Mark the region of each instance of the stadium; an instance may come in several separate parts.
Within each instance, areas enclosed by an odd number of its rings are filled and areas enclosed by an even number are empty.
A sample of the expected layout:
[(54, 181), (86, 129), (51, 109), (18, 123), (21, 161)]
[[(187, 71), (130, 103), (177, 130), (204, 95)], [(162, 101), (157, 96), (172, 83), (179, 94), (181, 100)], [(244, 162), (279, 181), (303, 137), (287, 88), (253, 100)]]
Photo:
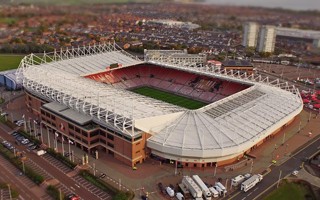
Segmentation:
[(41, 56), (31, 54), (25, 57), (21, 62), (17, 72), (18, 79), (22, 79), (26, 95), (26, 104), (29, 110), (36, 114), (41, 121), (42, 126), (51, 134), (57, 133), (64, 141), (72, 141), (80, 148), (89, 153), (106, 153), (131, 166), (141, 163), (150, 157), (174, 161), (178, 164), (188, 167), (208, 167), (227, 164), (236, 161), (271, 137), (293, 121), (303, 108), (303, 104), (298, 89), (288, 83), (277, 80), (271, 81), (258, 75), (229, 70), (215, 69), (199, 61), (204, 60), (180, 51), (168, 50), (146, 50), (143, 61), (126, 52), (114, 43), (110, 43), (69, 49), (49, 53), (45, 53)]

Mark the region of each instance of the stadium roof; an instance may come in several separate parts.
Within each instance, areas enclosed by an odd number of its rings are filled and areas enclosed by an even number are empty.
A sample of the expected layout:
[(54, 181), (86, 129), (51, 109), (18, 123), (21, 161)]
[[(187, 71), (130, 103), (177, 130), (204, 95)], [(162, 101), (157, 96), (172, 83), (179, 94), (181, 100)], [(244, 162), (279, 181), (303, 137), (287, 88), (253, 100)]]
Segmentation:
[[(91, 116), (93, 120), (112, 126), (125, 134), (133, 136), (137, 135), (136, 128), (154, 135), (148, 141), (148, 146), (160, 152), (170, 152), (174, 155), (193, 155), (197, 157), (206, 157), (239, 153), (239, 148), (249, 146), (268, 135), (273, 130), (277, 130), (290, 117), (294, 116), (302, 110), (302, 100), (296, 88), (278, 80), (272, 81), (259, 75), (235, 74), (231, 71), (215, 71), (207, 66), (188, 62), (177, 62), (171, 63), (167, 58), (170, 52), (142, 61), (126, 53), (114, 44), (104, 44), (96, 46), (79, 48), (53, 53), (52, 55), (46, 54), (41, 58), (34, 59), (35, 55), (31, 54), (23, 59), (17, 72), (24, 78), (24, 87), (30, 92), (48, 100), (57, 102), (86, 115)], [(117, 88), (111, 85), (96, 82), (81, 76), (104, 71), (106, 67), (113, 63), (118, 63), (125, 67), (142, 63), (148, 63), (160, 65), (166, 67), (219, 78), (252, 86), (240, 92), (196, 110), (190, 110)], [(34, 62), (40, 59), (40, 63)]]

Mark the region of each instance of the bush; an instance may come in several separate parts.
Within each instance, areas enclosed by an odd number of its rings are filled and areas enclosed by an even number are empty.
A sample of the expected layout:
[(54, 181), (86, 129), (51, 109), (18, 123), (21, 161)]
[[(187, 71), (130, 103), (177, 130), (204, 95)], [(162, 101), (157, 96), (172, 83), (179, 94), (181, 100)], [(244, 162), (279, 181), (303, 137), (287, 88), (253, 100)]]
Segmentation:
[[(46, 189), (47, 193), (54, 199), (56, 200), (60, 200), (60, 192), (55, 186), (49, 185)], [(65, 194), (61, 193), (61, 199), (65, 199)]]
[(73, 169), (78, 165), (76, 164), (71, 161), (66, 157), (62, 155), (62, 154), (55, 151), (53, 150), (55, 149), (49, 148), (47, 149), (47, 153), (54, 157), (63, 163), (70, 168)]

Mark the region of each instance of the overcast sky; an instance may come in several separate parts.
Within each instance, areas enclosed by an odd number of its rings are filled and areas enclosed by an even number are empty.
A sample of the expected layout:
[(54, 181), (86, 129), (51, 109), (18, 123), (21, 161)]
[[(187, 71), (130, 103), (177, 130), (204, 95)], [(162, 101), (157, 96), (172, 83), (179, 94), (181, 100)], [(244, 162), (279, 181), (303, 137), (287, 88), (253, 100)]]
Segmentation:
[(299, 10), (319, 10), (320, 12), (320, 0), (206, 0), (206, 2), (211, 3), (219, 4), (236, 5), (243, 5), (267, 7), (279, 7), (288, 9)]

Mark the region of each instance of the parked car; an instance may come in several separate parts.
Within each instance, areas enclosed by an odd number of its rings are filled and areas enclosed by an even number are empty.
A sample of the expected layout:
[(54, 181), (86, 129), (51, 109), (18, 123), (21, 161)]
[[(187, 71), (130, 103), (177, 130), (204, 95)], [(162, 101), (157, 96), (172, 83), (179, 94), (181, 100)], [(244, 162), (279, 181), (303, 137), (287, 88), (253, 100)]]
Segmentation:
[(293, 176), (297, 176), (299, 172), (300, 171), (294, 170), (292, 173)]
[(101, 174), (99, 177), (100, 178), (105, 178), (106, 176), (106, 174), (102, 173)]
[(15, 137), (16, 136), (20, 133), (17, 132), (13, 132), (12, 135), (13, 136)]
[(29, 143), (30, 141), (27, 139), (25, 139), (20, 142), (25, 145)]
[(66, 199), (69, 200), (80, 200), (80, 197), (78, 195), (74, 194), (69, 194)]

